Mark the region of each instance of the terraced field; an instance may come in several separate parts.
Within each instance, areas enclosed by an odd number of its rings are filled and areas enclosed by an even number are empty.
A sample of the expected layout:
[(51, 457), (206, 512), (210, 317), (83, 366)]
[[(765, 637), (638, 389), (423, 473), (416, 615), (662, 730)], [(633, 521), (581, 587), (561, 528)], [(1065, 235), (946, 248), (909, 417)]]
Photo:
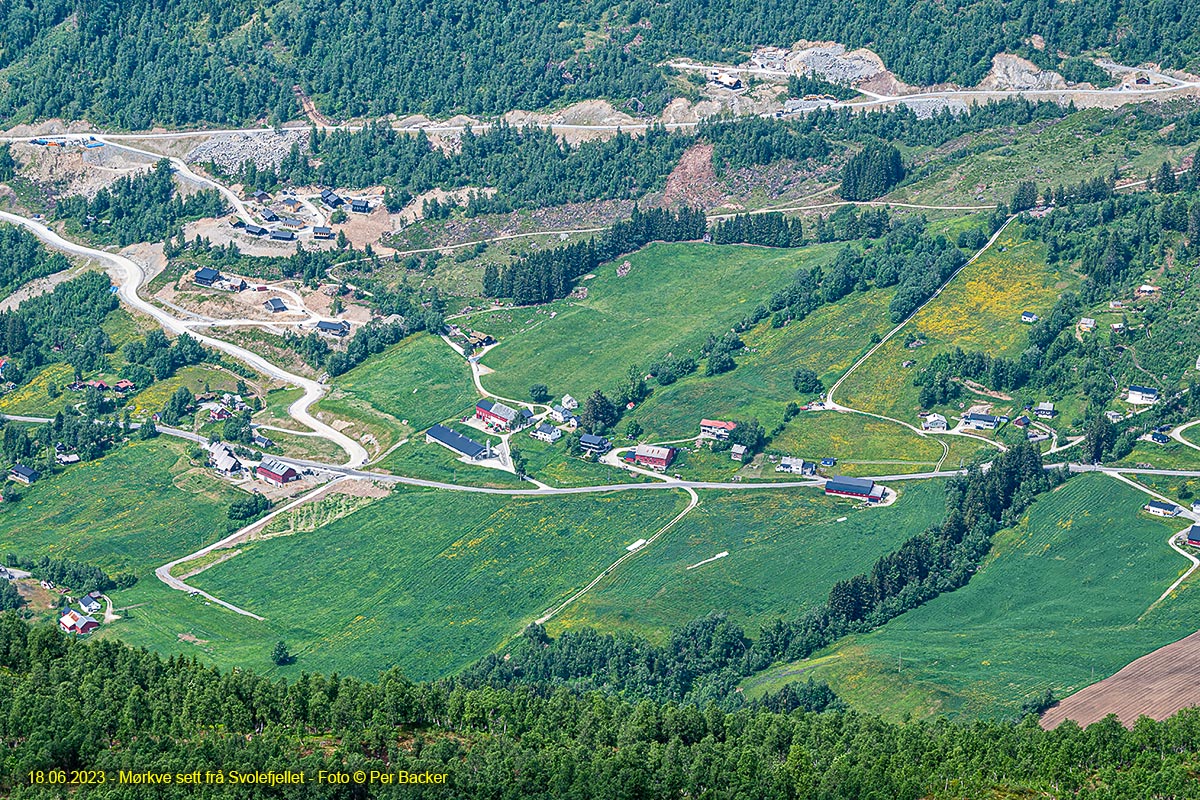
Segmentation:
[[(725, 611), (754, 635), (758, 626), (778, 617), (789, 618), (825, 599), (833, 583), (868, 569), (879, 556), (896, 548), (902, 541), (940, 519), (945, 507), (941, 480), (893, 486), (902, 493), (896, 504), (886, 507), (855, 510), (849, 501), (824, 496), (816, 489), (701, 492), (701, 504), (650, 548), (549, 623), (551, 631), (588, 626), (607, 631), (625, 629), (660, 640), (681, 624), (712, 611)], [(722, 552), (729, 554), (711, 563), (693, 566)]]
[(778, 666), (744, 684), (750, 695), (810, 675), (830, 683), (852, 706), (893, 717), (934, 715), (1005, 716), (1016, 713), (1022, 702), (1049, 689), (1061, 698), (1112, 674), (1139, 657), (1193, 632), (1200, 604), (1197, 580), (1189, 580), (1170, 598), (1151, 609), (1156, 600), (1190, 564), (1166, 545), (1168, 535), (1184, 526), (1179, 520), (1164, 521), (1139, 511), (1148, 496), (1106, 475), (1077, 476), (1055, 491), (1038, 499), (1019, 525), (996, 535), (993, 552), (967, 585), (904, 614), (875, 632), (845, 639), (807, 661)]
[[(664, 491), (533, 499), (402, 490), (312, 533), (270, 539), (251, 545), (246, 552), (193, 578), (194, 585), (268, 618), (257, 638), (265, 654), (276, 639), (286, 640), (299, 658), (290, 671), (317, 670), (368, 676), (396, 664), (414, 679), (448, 674), (501, 645), (547, 608), (592, 578), (637, 539), (649, 536), (684, 506), (684, 493)], [(230, 658), (248, 643), (226, 644)], [(226, 657), (219, 646), (213, 656), (220, 662)]]

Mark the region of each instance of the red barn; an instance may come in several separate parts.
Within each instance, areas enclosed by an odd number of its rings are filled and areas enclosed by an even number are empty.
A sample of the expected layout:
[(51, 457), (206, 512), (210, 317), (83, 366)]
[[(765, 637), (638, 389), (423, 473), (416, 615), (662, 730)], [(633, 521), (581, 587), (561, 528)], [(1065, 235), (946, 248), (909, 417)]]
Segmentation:
[(634, 452), (634, 462), (638, 465), (661, 471), (667, 469), (676, 456), (677, 450), (672, 447), (645, 445), (638, 445)]
[(298, 480), (300, 476), (296, 469), (274, 458), (264, 458), (256, 470), (257, 476), (270, 484), (281, 487), (288, 483)]
[(87, 634), (99, 627), (99, 623), (93, 618), (79, 613), (73, 610), (68, 610), (59, 620), (60, 627), (64, 632), (78, 634), (82, 635)]

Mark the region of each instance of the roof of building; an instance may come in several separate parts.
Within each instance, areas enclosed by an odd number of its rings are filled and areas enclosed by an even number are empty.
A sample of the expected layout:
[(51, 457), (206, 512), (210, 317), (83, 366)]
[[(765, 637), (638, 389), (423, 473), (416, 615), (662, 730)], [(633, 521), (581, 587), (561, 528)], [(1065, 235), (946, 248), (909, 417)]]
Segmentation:
[(253, 224), (247, 224), (244, 229), (246, 233), (256, 236), (260, 236), (268, 234), (270, 232), (267, 228)]
[(477, 402), (476, 408), (484, 411), (499, 417), (510, 423), (516, 419), (518, 415), (517, 411), (498, 401), (494, 401), (489, 399), (484, 399)]
[(1000, 418), (994, 415), (972, 412), (965, 415), (963, 419), (967, 421), (987, 422), (998, 423)]
[(441, 424), (436, 424), (426, 431), (427, 436), (444, 445), (471, 458), (475, 458), (487, 448), (485, 446), (467, 437), (452, 430)]
[(1154, 388), (1147, 387), (1136, 385), (1130, 385), (1128, 389), (1130, 393), (1139, 393), (1145, 395), (1150, 395), (1157, 396), (1158, 390)]
[(1158, 501), (1150, 501), (1145, 505), (1149, 508), (1162, 511), (1173, 512), (1177, 511), (1177, 506), (1171, 503), (1166, 503)]
[(219, 271), (210, 267), (202, 267), (196, 271), (195, 276), (196, 280), (205, 280), (214, 281), (221, 278)]
[(639, 457), (666, 460), (671, 459), (674, 453), (674, 448), (642, 444), (639, 444), (635, 450), (635, 457)]
[(1159, 432), (1155, 432), (1150, 435), (1152, 441), (1159, 444), (1165, 444), (1171, 441), (1170, 437), (1163, 433)]
[(537, 433), (550, 435), (558, 429), (542, 421), (535, 430)]
[(344, 320), (332, 321), (321, 320), (317, 324), (317, 329), (325, 331), (344, 331), (350, 329), (350, 323)]
[(604, 437), (593, 434), (583, 434), (580, 438), (580, 442), (584, 445), (599, 446), (608, 444), (608, 441)]
[(869, 494), (875, 485), (873, 480), (841, 476), (833, 476), (825, 484), (826, 491), (839, 491), (858, 494)]
[(1188, 531), (1187, 537), (1189, 541), (1200, 541), (1200, 525), (1192, 525)]
[(788, 466), (803, 467), (804, 463), (804, 459), (800, 457), (785, 456), (781, 458), (780, 464)]
[(734, 444), (731, 449), (732, 454), (743, 454), (747, 451), (747, 447), (742, 444)]
[(287, 309), (286, 305), (282, 299), (278, 298), (272, 298), (264, 302), (264, 306), (269, 310), (273, 312), (278, 311), (286, 311)]
[(285, 230), (275, 230), (271, 231), (270, 238), (278, 240), (293, 240), (296, 238), (293, 232)]
[(258, 468), (280, 477), (285, 477), (289, 472), (296, 473), (295, 468), (273, 457), (268, 456), (263, 458)]
[(1055, 410), (1055, 406), (1053, 402), (1039, 402), (1034, 409), (1035, 412), (1040, 411), (1045, 411), (1052, 412)]
[(734, 430), (737, 426), (736, 422), (705, 419), (700, 420), (701, 427), (705, 427), (721, 429), (728, 431)]
[(332, 228), (325, 226), (314, 226), (313, 231), (314, 235), (332, 235)]
[(11, 473), (18, 476), (31, 480), (35, 480), (41, 476), (39, 472), (22, 464), (18, 463), (11, 468)]

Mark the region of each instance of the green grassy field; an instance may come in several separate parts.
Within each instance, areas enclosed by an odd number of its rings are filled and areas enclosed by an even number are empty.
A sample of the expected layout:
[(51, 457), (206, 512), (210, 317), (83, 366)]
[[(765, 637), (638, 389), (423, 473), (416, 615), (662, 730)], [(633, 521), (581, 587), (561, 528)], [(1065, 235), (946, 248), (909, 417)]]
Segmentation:
[(171, 378), (156, 382), (140, 392), (132, 396), (128, 406), (135, 417), (146, 417), (163, 409), (171, 395), (181, 387), (187, 387), (194, 395), (209, 391), (218, 393), (235, 392), (238, 379), (230, 373), (212, 366), (202, 364), (180, 368)]
[[(932, 471), (944, 453), (940, 438), (929, 436), (922, 437), (911, 430), (895, 423), (855, 414), (822, 411), (818, 412), (802, 412), (771, 445), (771, 449), (817, 461), (827, 456), (838, 458), (838, 465), (834, 471), (840, 474), (891, 474)], [(957, 469), (957, 458), (953, 466)]]
[(588, 486), (651, 482), (651, 478), (634, 474), (602, 464), (567, 455), (565, 441), (561, 439), (553, 445), (519, 434), (510, 441), (510, 446), (515, 446), (527, 460), (527, 472), (537, 480), (556, 487)]
[(358, 438), (367, 433), (378, 445), (367, 449), (382, 452), (404, 437), (469, 409), (477, 399), (467, 362), (438, 338), (424, 333), (406, 339), (334, 380), (334, 391), (316, 405), (317, 411), (352, 424), (347, 433)]
[[(942, 293), (850, 376), (837, 393), (836, 400), (852, 407), (916, 422), (919, 389), (911, 383), (915, 371), (937, 354), (957, 347), (1016, 358), (1027, 346), (1027, 327), (1018, 320), (1022, 311), (1029, 310), (1044, 316), (1053, 306), (1061, 292), (1076, 288), (1079, 278), (1060, 267), (1046, 265), (1044, 244), (1022, 239), (1020, 227), (1012, 224), (985, 255), (965, 269)], [(912, 350), (905, 345), (919, 331), (927, 345)], [(996, 401), (997, 411), (1013, 406), (1009, 401)], [(956, 415), (960, 412), (957, 403), (943, 411)], [(916, 366), (905, 369), (902, 362), (915, 360)]]
[(1138, 657), (1195, 631), (1200, 605), (1200, 590), (1194, 578), (1154, 610), (1149, 608), (1189, 564), (1166, 545), (1166, 538), (1185, 523), (1152, 517), (1139, 510), (1150, 497), (1106, 475), (1084, 475), (1037, 501), (1020, 524), (997, 535), (992, 553), (967, 586), (941, 596), (866, 635), (850, 637), (805, 662), (782, 665), (744, 683), (751, 695), (809, 675), (828, 682), (852, 706), (893, 717), (930, 715), (999, 716), (1015, 714), (1023, 701), (1050, 687), (1060, 698), (1111, 674)]
[[(298, 659), (286, 672), (320, 671), (369, 676), (396, 664), (415, 679), (448, 674), (503, 644), (546, 609), (586, 582), (622, 554), (628, 543), (649, 535), (683, 507), (683, 492), (662, 491), (555, 498), (523, 499), (400, 489), (388, 497), (312, 533), (269, 539), (249, 546), (246, 552), (193, 578), (191, 582), (217, 596), (267, 617), (253, 643), (265, 655), (278, 638), (288, 642)], [(212, 654), (219, 662), (232, 663), (250, 642), (232, 642), (227, 655), (218, 645)]]
[[(1138, 441), (1129, 455), (1114, 464), (1120, 466), (1135, 467), (1140, 464), (1151, 464), (1154, 468), (1190, 470), (1200, 469), (1200, 451), (1172, 439), (1170, 443), (1163, 445), (1145, 441)], [(1184, 432), (1189, 434), (1195, 429)]]
[(793, 250), (691, 244), (655, 244), (627, 257), (633, 267), (625, 278), (616, 277), (613, 263), (600, 267), (595, 278), (579, 283), (589, 290), (587, 300), (562, 300), (548, 307), (556, 316), (524, 310), (480, 315), (470, 323), (502, 341), (484, 357), (484, 363), (497, 371), (484, 378), (484, 387), (500, 395), (519, 399), (527, 397), (531, 384), (544, 383), (556, 397), (567, 392), (582, 399), (596, 389), (608, 389), (617, 383), (631, 366), (668, 352), (697, 354), (707, 335), (726, 331), (773, 291), (788, 282), (798, 268), (828, 262), (838, 249), (830, 244)]
[[(753, 636), (760, 625), (777, 617), (789, 618), (825, 599), (833, 583), (868, 569), (879, 556), (893, 550), (904, 540), (939, 519), (945, 508), (941, 480), (894, 485), (902, 494), (896, 503), (888, 507), (854, 510), (852, 502), (825, 496), (817, 489), (702, 491), (700, 504), (666, 535), (550, 623), (551, 632), (588, 625), (601, 630), (631, 630), (659, 641), (682, 623), (714, 611), (726, 611)], [(727, 550), (728, 556), (689, 571), (688, 567)]]
[(887, 305), (892, 295), (892, 289), (853, 294), (837, 303), (821, 307), (805, 319), (774, 330), (767, 321), (742, 336), (747, 348), (737, 355), (737, 368), (726, 374), (711, 377), (695, 374), (666, 387), (653, 386), (652, 395), (631, 414), (653, 438), (667, 439), (697, 435), (700, 418), (758, 418), (768, 430), (781, 421), (786, 403), (802, 400), (792, 387), (792, 375), (798, 366), (807, 366), (816, 371), (827, 387), (869, 348), (873, 336), (882, 335), (891, 327), (887, 319)]
[(154, 581), (153, 568), (225, 535), (226, 510), (231, 500), (244, 494), (213, 478), (206, 469), (190, 464), (186, 452), (191, 445), (165, 436), (146, 442), (134, 442), (96, 461), (74, 465), (29, 487), (19, 503), (0, 505), (0, 552), (67, 557), (96, 564), (110, 571), (133, 571), (143, 580)]

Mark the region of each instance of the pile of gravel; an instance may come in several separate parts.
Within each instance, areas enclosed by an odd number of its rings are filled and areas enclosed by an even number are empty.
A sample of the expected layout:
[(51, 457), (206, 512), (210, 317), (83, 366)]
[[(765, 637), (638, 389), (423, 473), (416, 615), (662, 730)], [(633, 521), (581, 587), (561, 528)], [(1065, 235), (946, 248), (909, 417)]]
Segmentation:
[(309, 133), (305, 129), (254, 133), (223, 134), (212, 137), (190, 151), (185, 157), (185, 161), (192, 163), (203, 163), (214, 162), (222, 169), (230, 172), (239, 168), (248, 160), (252, 160), (258, 169), (277, 168), (295, 143), (299, 143), (302, 150), (307, 151)]

